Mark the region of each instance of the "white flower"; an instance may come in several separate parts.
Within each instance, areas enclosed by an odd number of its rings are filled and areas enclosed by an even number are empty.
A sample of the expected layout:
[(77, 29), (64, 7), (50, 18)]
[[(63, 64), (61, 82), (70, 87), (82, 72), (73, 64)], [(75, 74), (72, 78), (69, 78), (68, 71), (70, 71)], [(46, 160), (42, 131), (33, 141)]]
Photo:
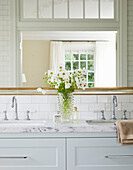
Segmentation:
[(80, 80), (76, 77), (75, 76), (75, 81), (79, 82), (78, 81)]
[(66, 82), (64, 83), (69, 84), (69, 81), (67, 80), (64, 81)]
[(82, 74), (82, 70), (80, 69), (76, 69), (78, 70), (75, 70), (78, 75), (81, 75)]
[(48, 79), (47, 83), (48, 82), (50, 85), (51, 83), (51, 79)]
[(63, 65), (60, 65), (59, 68), (60, 72), (61, 71), (64, 69)]
[(59, 73), (61, 78), (65, 78), (66, 76), (66, 72), (67, 71), (63, 70)]
[(84, 91), (86, 87), (87, 87), (85, 83), (86, 82), (80, 82), (77, 84), (78, 88), (82, 88)]
[[(63, 66), (61, 66), (59, 67), (57, 72), (53, 72), (52, 70), (49, 70), (48, 73), (45, 73), (47, 77), (47, 80), (45, 77), (45, 81), (53, 87), (55, 87), (57, 89), (59, 88), (61, 83), (64, 83), (65, 85), (65, 89), (67, 89), (71, 87), (73, 85), (74, 85), (73, 87), (83, 88), (84, 91), (86, 87), (85, 81), (86, 83), (85, 73), (86, 75), (87, 70), (85, 68), (81, 69), (79, 69), (75, 70), (71, 73), (65, 70)], [(38, 91), (43, 92), (42, 91), (41, 87)], [(46, 92), (45, 90), (43, 93), (45, 94)]]
[(70, 75), (66, 74), (66, 77), (65, 75), (64, 80), (69, 82), (70, 78), (71, 78)]
[(83, 86), (84, 85), (80, 82), (77, 84), (78, 88), (82, 88)]
[(87, 88), (86, 84), (83, 84), (83, 88), (82, 86), (83, 90), (85, 90), (86, 86)]
[(46, 94), (46, 90), (42, 90), (42, 94)]
[(80, 77), (80, 82), (85, 83), (86, 81), (86, 79), (82, 77), (81, 79)]
[(57, 83), (55, 86), (56, 89), (59, 88), (59, 84)]
[(48, 70), (48, 77), (52, 77), (54, 74), (55, 73), (51, 70)]
[(42, 92), (42, 88), (37, 88), (37, 92)]
[(71, 88), (70, 87), (71, 85), (67, 79), (65, 82), (65, 89)]
[(51, 78), (51, 82), (57, 82), (57, 77), (56, 76), (52, 76)]
[(88, 71), (84, 68), (83, 67), (82, 74), (86, 74), (87, 72)]

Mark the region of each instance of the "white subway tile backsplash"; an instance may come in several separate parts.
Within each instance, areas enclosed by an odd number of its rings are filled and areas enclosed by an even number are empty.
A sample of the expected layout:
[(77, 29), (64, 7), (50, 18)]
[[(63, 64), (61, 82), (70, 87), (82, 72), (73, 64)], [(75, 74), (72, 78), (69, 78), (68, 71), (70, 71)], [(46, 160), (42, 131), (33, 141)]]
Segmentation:
[(2, 10), (1, 12), (0, 10), (0, 15), (3, 16), (4, 16), (8, 15), (8, 11), (4, 10)]
[(100, 103), (105, 102), (103, 103), (108, 102), (112, 102), (112, 96), (110, 95), (98, 95), (98, 102)]
[[(21, 95), (16, 96), (18, 104), (18, 111), (20, 119), (25, 119), (26, 117), (26, 111), (29, 110), (31, 111), (30, 115), (32, 120), (33, 119), (53, 119), (53, 114), (57, 113), (58, 108), (57, 97), (58, 96), (36, 95)], [(96, 95), (92, 96), (88, 97), (83, 95), (76, 95), (78, 96), (74, 96), (74, 105), (76, 105), (80, 114), (80, 119), (84, 120), (89, 119), (100, 119), (101, 115), (100, 111), (103, 110), (105, 115), (106, 119), (110, 119), (112, 114), (112, 95), (108, 96), (102, 95), (98, 96)], [(117, 96), (120, 102), (118, 102), (118, 106), (115, 108), (116, 112), (116, 117), (120, 119), (122, 118), (122, 114), (124, 109), (128, 110), (127, 117), (132, 118), (133, 118), (133, 112), (131, 112), (133, 109), (133, 97), (131, 96), (125, 95), (122, 96)], [(4, 119), (3, 118), (3, 113), (1, 113), (5, 110), (7, 110), (7, 114), (8, 114), (10, 119), (14, 119), (15, 117), (15, 109), (11, 107), (12, 96), (10, 95), (3, 95), (1, 96), (0, 97), (0, 112), (1, 112), (0, 116), (0, 120)], [(93, 98), (93, 102), (89, 102), (91, 97)], [(129, 102), (125, 101), (126, 98)], [(38, 111), (35, 113), (33, 112)], [(88, 99), (87, 101), (85, 100)]]
[(25, 96), (16, 96), (16, 98), (19, 104), (23, 103), (28, 104), (26, 103), (31, 103), (31, 96), (27, 96), (29, 95)]
[(81, 103), (96, 103), (97, 101), (97, 95), (81, 95)]
[(2, 4), (7, 5), (9, 3), (8, 0), (0, 0), (0, 5), (4, 5)]
[(129, 95), (117, 95), (117, 101), (120, 102), (124, 102), (128, 103), (129, 101)]
[[(39, 108), (39, 104), (30, 104), (26, 103), (28, 104), (18, 104), (18, 111), (20, 112), (24, 111), (25, 112), (28, 110), (32, 112), (39, 111), (40, 107)], [(15, 108), (11, 108), (10, 111), (13, 111), (14, 109)]]
[(57, 112), (48, 112), (48, 118), (49, 120), (53, 120), (54, 113), (55, 114), (57, 114)]
[(8, 96), (1, 95), (0, 98), (0, 104), (5, 103), (7, 104), (11, 102), (11, 98), (12, 97)]
[(77, 107), (78, 111), (80, 111), (81, 113), (81, 111), (85, 112), (88, 111), (88, 105), (86, 104), (78, 104)]
[(133, 103), (122, 103), (122, 110), (127, 109), (125, 110), (132, 111), (133, 109)]
[(129, 102), (132, 102), (133, 104), (133, 95), (129, 95)]
[(47, 103), (47, 100), (48, 96), (44, 95), (40, 96), (36, 95), (32, 97), (31, 98), (31, 103), (39, 103), (37, 104), (41, 103), (45, 103), (43, 104)]
[(48, 120), (49, 118), (49, 113), (47, 112), (38, 112), (36, 113), (32, 113), (30, 114), (30, 118), (33, 120)]
[[(105, 106), (105, 110), (107, 111), (111, 111), (113, 107), (113, 104), (111, 103), (106, 103)], [(119, 102), (117, 107), (115, 107), (115, 110), (121, 110), (122, 109), (121, 102), (120, 104)]]
[(122, 111), (116, 111), (116, 117), (117, 119), (121, 119), (122, 117)]
[(7, 110), (7, 105), (5, 104), (1, 104), (0, 102), (0, 114), (5, 110)]
[(74, 95), (74, 104), (75, 106), (81, 102), (81, 100), (80, 95)]
[(106, 109), (105, 108), (105, 104), (103, 103), (94, 103), (92, 104), (88, 104), (88, 110), (91, 111), (98, 111)]
[(97, 120), (97, 113), (93, 112), (80, 112), (80, 119), (83, 120)]
[[(0, 69), (0, 87), (9, 86), (10, 80), (10, 68), (9, 70), (10, 66), (10, 27), (11, 29), (10, 24), (10, 0), (0, 0), (0, 47), (1, 45), (0, 50), (0, 67), (7, 66), (5, 67), (9, 69)], [(5, 59), (7, 60), (2, 59), (6, 56), (8, 59), (9, 60)]]
[(133, 33), (132, 35), (133, 29), (133, 25), (131, 24), (133, 21), (133, 9), (132, 11), (133, 0), (129, 0), (127, 1), (128, 7), (127, 5), (128, 13), (128, 17), (127, 15), (128, 21), (128, 33), (127, 31), (128, 37), (128, 42), (127, 40), (128, 44), (128, 57), (127, 67), (128, 69), (127, 76), (128, 82), (127, 80), (128, 84), (128, 87), (133, 87), (133, 69), (132, 71), (133, 65), (133, 61), (132, 63), (133, 59), (133, 52), (132, 48), (133, 40)]
[(52, 95), (54, 96), (50, 95), (47, 97), (47, 103), (58, 103), (58, 100), (57, 95)]
[[(28, 117), (26, 117), (26, 112), (22, 111), (23, 112), (18, 112), (18, 118), (22, 120), (24, 120)], [(9, 113), (13, 115), (12, 119), (16, 119), (14, 118), (16, 117), (15, 112), (10, 113), (12, 112)]]
[(10, 10), (10, 6), (9, 6), (5, 5), (7, 6), (3, 5), (3, 10)]
[(55, 104), (40, 104), (40, 109), (41, 113), (43, 110), (44, 112), (49, 111), (49, 112), (53, 111), (57, 111), (57, 105)]

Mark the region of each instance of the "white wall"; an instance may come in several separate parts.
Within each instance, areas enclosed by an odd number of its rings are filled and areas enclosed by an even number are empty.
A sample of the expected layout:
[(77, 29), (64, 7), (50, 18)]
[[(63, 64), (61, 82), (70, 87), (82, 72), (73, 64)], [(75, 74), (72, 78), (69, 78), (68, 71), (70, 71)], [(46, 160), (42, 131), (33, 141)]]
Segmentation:
[(9, 86), (10, 76), (10, 0), (0, 0), (0, 87), (7, 86)]
[[(57, 113), (58, 108), (57, 101), (57, 95), (29, 95), (20, 95), (16, 96), (18, 103), (18, 108), (19, 118), (22, 119), (26, 119), (26, 111), (29, 110), (32, 112), (38, 111), (35, 113), (31, 113), (30, 115), (31, 119), (43, 119), (52, 120), (53, 116), (53, 114)], [(74, 98), (74, 102), (80, 112), (80, 119), (84, 120), (89, 119), (99, 119), (100, 117), (100, 111), (103, 110), (105, 111), (105, 116), (108, 120), (109, 119), (111, 118), (112, 110), (112, 96), (110, 95), (75, 95)], [(127, 109), (128, 112), (127, 115), (129, 118), (133, 118), (133, 112), (131, 112), (133, 109), (133, 95), (118, 95), (117, 98), (118, 103), (118, 107), (116, 109), (116, 115), (118, 119), (121, 119), (123, 110)], [(4, 120), (4, 115), (3, 111), (7, 109), (7, 114), (9, 119), (14, 119), (15, 117), (15, 113), (14, 108), (11, 108), (11, 102), (12, 96), (10, 95), (1, 95), (0, 98), (0, 112), (1, 112), (0, 116), (0, 120)]]
[(43, 76), (44, 78), (44, 73), (48, 71), (49, 70), (49, 66), (50, 50), (50, 41), (48, 40), (24, 40), (23, 43), (23, 50), (22, 55), (23, 53), (22, 60), (23, 58), (22, 65), (22, 71), (25, 75), (26, 77), (26, 81), (27, 82), (23, 83), (23, 87), (41, 87), (44, 83)]
[(128, 86), (131, 87), (133, 86), (133, 0), (127, 0), (128, 4)]

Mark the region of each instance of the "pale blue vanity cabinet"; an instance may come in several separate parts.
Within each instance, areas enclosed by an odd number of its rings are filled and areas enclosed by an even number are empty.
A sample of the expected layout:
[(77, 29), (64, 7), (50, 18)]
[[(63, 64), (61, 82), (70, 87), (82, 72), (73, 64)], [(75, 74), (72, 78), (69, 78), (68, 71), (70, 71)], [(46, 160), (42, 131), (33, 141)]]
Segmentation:
[(23, 136), (15, 138), (10, 136), (11, 137), (1, 138), (0, 136), (0, 170), (133, 170), (133, 146), (121, 146), (117, 141), (116, 137), (84, 137), (80, 134), (77, 135), (81, 137), (76, 137), (74, 133), (69, 136), (65, 137), (66, 134), (61, 135), (55, 134), (51, 137), (41, 135), (36, 136), (36, 133), (35, 136), (27, 137), (23, 137)]
[(24, 139), (20, 138), (22, 139), (0, 139), (0, 170), (65, 170), (65, 139), (61, 138), (55, 139)]
[(133, 146), (122, 146), (118, 143), (116, 138), (70, 138), (72, 139), (67, 139), (67, 170), (133, 170)]

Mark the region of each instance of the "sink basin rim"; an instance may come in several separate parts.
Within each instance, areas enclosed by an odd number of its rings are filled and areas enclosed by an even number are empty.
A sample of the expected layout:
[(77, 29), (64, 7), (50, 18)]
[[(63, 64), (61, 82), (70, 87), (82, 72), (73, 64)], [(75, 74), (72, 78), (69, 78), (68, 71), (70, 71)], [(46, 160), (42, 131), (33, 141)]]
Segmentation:
[(115, 120), (86, 120), (86, 123), (89, 124), (107, 124), (112, 123), (113, 124), (117, 121)]
[(45, 121), (43, 120), (2, 120), (4, 121), (0, 121), (0, 125), (18, 125), (22, 124), (27, 125), (32, 125), (41, 124), (45, 124)]

